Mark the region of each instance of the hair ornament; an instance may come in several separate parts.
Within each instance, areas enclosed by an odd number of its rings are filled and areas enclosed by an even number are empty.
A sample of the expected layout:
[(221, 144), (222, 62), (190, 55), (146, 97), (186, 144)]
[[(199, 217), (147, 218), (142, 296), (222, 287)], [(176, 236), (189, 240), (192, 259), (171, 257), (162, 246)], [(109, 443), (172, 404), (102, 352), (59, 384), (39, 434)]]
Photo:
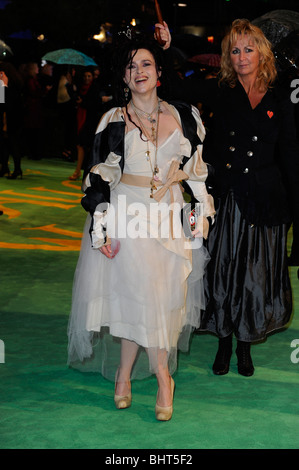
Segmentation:
[(118, 35), (124, 34), (127, 38), (127, 39), (131, 40), (132, 38), (132, 29), (128, 26), (126, 31), (122, 31), (118, 32)]

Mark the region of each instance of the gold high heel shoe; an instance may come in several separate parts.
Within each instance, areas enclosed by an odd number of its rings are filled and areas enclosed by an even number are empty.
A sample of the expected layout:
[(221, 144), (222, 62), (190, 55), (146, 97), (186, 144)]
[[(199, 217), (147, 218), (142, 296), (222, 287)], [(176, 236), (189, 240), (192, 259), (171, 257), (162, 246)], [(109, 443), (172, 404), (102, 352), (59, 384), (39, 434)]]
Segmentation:
[[(126, 395), (117, 395), (115, 392), (114, 397), (114, 399), (115, 405), (117, 409), (125, 409), (131, 407), (132, 397), (131, 391)], [(117, 370), (115, 382), (115, 389), (116, 391), (117, 380), (119, 371)]]
[[(160, 421), (167, 421), (171, 419), (173, 412), (173, 402), (172, 405), (165, 407), (157, 405), (157, 403), (156, 402), (155, 411), (156, 419)], [(175, 384), (173, 379), (171, 376), (171, 386), (172, 400), (173, 400)]]
[(132, 399), (132, 395), (130, 391), (129, 394), (128, 394), (124, 396), (116, 395), (115, 393), (114, 398), (115, 405), (117, 409), (125, 409), (130, 407), (131, 405)]

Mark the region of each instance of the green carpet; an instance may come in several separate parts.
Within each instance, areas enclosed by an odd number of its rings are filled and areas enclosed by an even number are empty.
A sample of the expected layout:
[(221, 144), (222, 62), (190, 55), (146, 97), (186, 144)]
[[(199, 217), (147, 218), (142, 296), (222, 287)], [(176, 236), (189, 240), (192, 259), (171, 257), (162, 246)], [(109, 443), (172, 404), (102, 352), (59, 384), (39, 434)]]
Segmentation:
[[(0, 449), (264, 449), (298, 449), (299, 405), (298, 397), (299, 383), (299, 355), (291, 345), (292, 340), (299, 339), (299, 282), (296, 268), (290, 268), (294, 298), (294, 314), (290, 326), (282, 332), (273, 334), (264, 342), (251, 348), (256, 372), (251, 378), (238, 375), (234, 354), (230, 373), (222, 377), (213, 376), (211, 368), (217, 346), (217, 338), (208, 334), (194, 335), (189, 354), (179, 354), (179, 368), (175, 375), (176, 388), (173, 419), (165, 424), (155, 421), (154, 409), (157, 387), (155, 378), (133, 382), (133, 403), (129, 410), (116, 411), (113, 401), (113, 385), (98, 375), (80, 373), (66, 367), (67, 345), (66, 333), (71, 301), (72, 280), (78, 256), (85, 213), (80, 204), (81, 193), (78, 182), (69, 184), (67, 177), (73, 172), (74, 164), (55, 159), (37, 161), (23, 160), (23, 180), (12, 181), (0, 178), (0, 208), (5, 212), (0, 218), (1, 292), (0, 321), (0, 347), (5, 345), (4, 362), (0, 363)], [(291, 361), (292, 351), (296, 361)]]

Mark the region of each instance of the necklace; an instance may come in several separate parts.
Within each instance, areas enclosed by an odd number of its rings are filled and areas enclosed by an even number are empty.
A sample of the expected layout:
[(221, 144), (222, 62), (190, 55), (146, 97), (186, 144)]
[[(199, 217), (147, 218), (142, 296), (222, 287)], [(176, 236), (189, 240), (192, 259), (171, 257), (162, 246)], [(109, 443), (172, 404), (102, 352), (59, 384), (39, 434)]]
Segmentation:
[(156, 120), (157, 119), (153, 118), (153, 114), (157, 112), (160, 108), (160, 101), (158, 98), (158, 102), (156, 106), (152, 111), (153, 112), (148, 113), (140, 109), (134, 104), (133, 100), (131, 100), (132, 106), (135, 112), (136, 112), (136, 110), (144, 116), (151, 124), (156, 122)]
[[(141, 127), (144, 132), (146, 137), (149, 138), (155, 145), (156, 139), (156, 134), (158, 126), (157, 123), (159, 115), (162, 111), (161, 110), (161, 101), (163, 100), (158, 99), (158, 101), (157, 105), (150, 114), (136, 107), (133, 101), (134, 100), (131, 100), (131, 104), (134, 111)], [(148, 120), (151, 124), (151, 136), (149, 137), (146, 127), (141, 121), (144, 118)], [(154, 112), (155, 114), (156, 112), (157, 116), (155, 119), (153, 116)]]
[[(143, 112), (145, 114), (149, 114), (151, 117), (151, 136), (149, 136), (145, 126), (142, 122), (142, 118), (139, 113), (140, 109), (139, 111), (131, 100), (131, 104), (143, 133), (147, 139), (147, 145), (146, 158), (149, 162), (151, 167), (152, 174), (153, 176), (151, 182), (151, 192), (150, 197), (153, 198), (153, 191), (157, 189), (155, 182), (159, 180), (158, 174), (159, 172), (159, 168), (157, 162), (158, 137), (159, 123), (159, 117), (161, 112), (160, 106), (161, 100), (158, 100), (158, 103), (155, 109), (151, 113), (147, 113)], [(152, 164), (149, 147), (149, 141), (151, 141), (155, 148), (154, 167)], [(157, 118), (155, 119), (152, 118), (152, 114), (157, 111)]]

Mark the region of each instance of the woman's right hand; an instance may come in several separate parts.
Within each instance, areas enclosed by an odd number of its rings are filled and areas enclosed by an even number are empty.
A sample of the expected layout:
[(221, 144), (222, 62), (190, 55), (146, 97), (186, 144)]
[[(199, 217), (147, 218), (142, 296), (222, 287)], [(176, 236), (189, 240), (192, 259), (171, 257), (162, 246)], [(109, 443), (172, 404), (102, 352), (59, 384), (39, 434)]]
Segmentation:
[(114, 239), (110, 239), (111, 243), (104, 245), (100, 248), (99, 247), (100, 252), (110, 259), (114, 258), (118, 252), (120, 248), (120, 244), (119, 240)]
[(164, 41), (165, 41), (165, 45), (163, 46), (163, 50), (165, 50), (169, 48), (171, 43), (171, 35), (167, 24), (164, 20), (162, 25), (159, 23), (155, 24), (155, 28), (159, 28), (160, 32), (161, 39)]

